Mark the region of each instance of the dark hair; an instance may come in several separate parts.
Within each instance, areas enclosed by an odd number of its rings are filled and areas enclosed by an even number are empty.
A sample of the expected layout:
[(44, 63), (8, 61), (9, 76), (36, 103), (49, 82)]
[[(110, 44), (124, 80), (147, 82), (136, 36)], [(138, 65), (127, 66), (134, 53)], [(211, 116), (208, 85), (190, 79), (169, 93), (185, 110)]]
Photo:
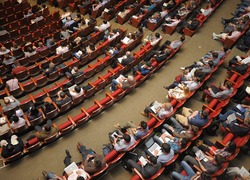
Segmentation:
[(156, 163), (157, 165), (157, 158), (154, 156), (150, 156), (150, 159), (149, 159), (151, 163), (155, 165)]
[(148, 127), (146, 122), (145, 121), (141, 121), (140, 124), (140, 125), (144, 130), (148, 128), (146, 127)]
[(81, 88), (79, 86), (75, 86), (74, 90), (78, 93), (82, 92), (81, 91)]
[(11, 120), (15, 122), (16, 124), (19, 120), (18, 116), (14, 114), (11, 118)]
[(107, 24), (107, 20), (103, 20), (103, 23), (106, 24)]
[(155, 33), (155, 36), (158, 38), (160, 38), (160, 34), (159, 33)]
[(30, 110), (30, 115), (33, 116), (37, 116), (37, 115), (39, 112), (37, 108), (33, 106), (32, 106)]
[(66, 94), (64, 92), (60, 92), (59, 96), (62, 98), (65, 98), (66, 96)]
[(222, 164), (224, 161), (224, 159), (221, 155), (217, 154), (215, 156), (215, 160), (217, 164)]
[(236, 146), (236, 145), (234, 141), (230, 141), (230, 143), (228, 145), (225, 150), (231, 153), (234, 153), (237, 147)]
[(164, 143), (161, 145), (161, 149), (164, 151), (162, 152), (169, 153), (171, 148), (169, 144), (168, 143)]
[(51, 129), (51, 125), (49, 124), (45, 124), (44, 127), (45, 131), (49, 132)]
[(181, 145), (182, 148), (185, 148), (189, 141), (187, 138), (182, 138)]
[(226, 87), (229, 88), (233, 87), (232, 86), (232, 83), (229, 81), (226, 82)]
[(201, 176), (200, 176), (202, 180), (211, 180), (211, 176), (206, 172), (203, 171), (201, 174)]
[(126, 142), (130, 142), (131, 138), (130, 135), (126, 134), (125, 135), (124, 133), (123, 138)]
[(14, 151), (14, 146), (11, 144), (7, 144), (6, 148), (8, 152), (10, 152)]
[(207, 110), (202, 110), (201, 114), (205, 120), (208, 116), (208, 114)]
[(218, 58), (218, 52), (212, 52), (212, 57), (214, 58)]
[(78, 176), (76, 180), (84, 180), (86, 179), (82, 176)]
[(208, 64), (211, 68), (212, 67), (214, 66), (214, 62), (213, 61), (209, 61)]
[(96, 160), (94, 161), (95, 167), (99, 167), (97, 168), (101, 167), (102, 163), (100, 160)]
[(66, 46), (66, 44), (63, 40), (60, 44), (62, 46)]

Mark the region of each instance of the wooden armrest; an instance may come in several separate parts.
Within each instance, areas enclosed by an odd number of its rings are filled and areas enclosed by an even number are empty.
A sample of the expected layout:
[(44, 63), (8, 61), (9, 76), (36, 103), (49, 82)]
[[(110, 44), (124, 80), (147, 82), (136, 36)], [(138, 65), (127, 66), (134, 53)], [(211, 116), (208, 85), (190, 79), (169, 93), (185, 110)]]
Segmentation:
[(141, 173), (135, 168), (133, 168), (133, 169), (138, 176), (143, 180), (145, 180)]
[(35, 100), (32, 94), (28, 94), (28, 95), (34, 104), (35, 104)]
[(71, 116), (69, 114), (67, 117), (70, 122), (74, 125), (76, 125)]
[(95, 87), (95, 86), (92, 82), (88, 82), (88, 83), (90, 86)]
[(30, 123), (27, 116), (25, 115), (23, 115), (23, 116), (25, 120), (27, 125), (30, 126), (32, 125)]
[(1, 77), (0, 79), (0, 83), (3, 84), (3, 81)]
[(244, 123), (244, 120), (239, 117), (236, 116), (237, 120), (241, 122), (242, 123)]
[(150, 115), (154, 117), (157, 121), (163, 121), (153, 113), (150, 113)]
[(19, 81), (18, 84), (21, 90), (24, 91), (24, 89), (21, 83)]
[(96, 100), (94, 100), (94, 103), (98, 105), (98, 106), (102, 108), (103, 106)]
[(56, 109), (60, 112), (60, 110), (56, 104), (56, 103), (52, 101), (52, 103)]
[(38, 108), (38, 110), (42, 115), (45, 120), (46, 118), (46, 117), (43, 112), (41, 108)]
[(105, 78), (101, 77), (103, 76), (98, 75), (98, 78), (104, 81), (105, 81)]
[(41, 66), (41, 63), (35, 62), (36, 66), (37, 64), (41, 70), (42, 67)]
[(34, 81), (33, 82), (37, 87), (37, 83), (33, 77), (29, 78), (32, 80), (30, 81)]
[(109, 69), (108, 68), (108, 73), (116, 74), (115, 73), (113, 70)]
[(42, 88), (42, 91), (47, 94), (47, 95), (49, 98), (49, 94), (45, 88)]
[(226, 78), (225, 80), (230, 82), (235, 85), (237, 83), (230, 80), (231, 79)]
[(88, 112), (83, 108), (81, 108), (81, 111), (85, 113), (87, 115), (85, 116), (90, 116)]
[(216, 111), (207, 105), (205, 104), (202, 105), (207, 108), (213, 112), (214, 112)]
[(11, 95), (6, 87), (5, 86), (4, 90), (7, 95), (7, 96), (11, 96)]
[(236, 74), (242, 77), (243, 75), (233, 70), (229, 70), (232, 72), (235, 74)]
[(116, 99), (108, 92), (106, 92), (106, 96), (109, 96), (112, 100)]

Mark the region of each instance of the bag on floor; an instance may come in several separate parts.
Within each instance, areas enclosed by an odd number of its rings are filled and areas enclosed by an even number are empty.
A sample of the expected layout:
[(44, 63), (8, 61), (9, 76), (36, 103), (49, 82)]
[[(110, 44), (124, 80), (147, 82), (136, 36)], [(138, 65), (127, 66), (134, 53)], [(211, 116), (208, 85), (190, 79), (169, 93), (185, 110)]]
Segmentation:
[(132, 152), (130, 152), (126, 153), (127, 154), (123, 157), (122, 161), (122, 164), (123, 168), (129, 172), (133, 173), (132, 172), (132, 167), (129, 165), (128, 160), (130, 159), (136, 162), (138, 161), (138, 155), (137, 154)]
[(217, 136), (217, 131), (219, 128), (219, 123), (216, 121), (214, 121), (210, 124), (212, 125), (209, 125), (206, 129), (206, 133), (211, 136)]
[(103, 147), (103, 155), (106, 156), (108, 154), (114, 149), (112, 144), (110, 143), (108, 144), (104, 144)]

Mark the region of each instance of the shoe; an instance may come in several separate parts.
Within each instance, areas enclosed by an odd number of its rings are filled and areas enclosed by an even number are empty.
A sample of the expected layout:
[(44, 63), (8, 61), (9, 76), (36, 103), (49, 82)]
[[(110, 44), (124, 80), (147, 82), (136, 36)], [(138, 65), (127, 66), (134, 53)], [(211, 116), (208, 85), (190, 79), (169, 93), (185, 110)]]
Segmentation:
[(71, 157), (70, 153), (68, 149), (65, 150), (67, 156), (71, 158)]
[(181, 70), (185, 70), (185, 67), (180, 67)]
[(215, 39), (216, 39), (216, 35), (213, 31), (212, 38)]
[(163, 86), (163, 88), (169, 90), (169, 87), (167, 86)]
[(140, 113), (143, 114), (141, 115), (148, 117), (148, 113), (147, 115), (144, 111)]
[(110, 86), (110, 91), (113, 92), (112, 88)]

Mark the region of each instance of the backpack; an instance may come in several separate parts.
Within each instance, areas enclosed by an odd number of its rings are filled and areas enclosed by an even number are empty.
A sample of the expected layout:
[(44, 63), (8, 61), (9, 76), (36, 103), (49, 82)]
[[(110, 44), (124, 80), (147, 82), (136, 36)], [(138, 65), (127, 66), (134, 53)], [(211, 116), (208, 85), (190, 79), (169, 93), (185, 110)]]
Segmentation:
[(217, 131), (219, 128), (219, 122), (218, 121), (214, 121), (210, 124), (212, 125), (209, 125), (206, 129), (206, 133), (211, 136), (217, 136)]
[(104, 144), (103, 147), (103, 155), (106, 156), (108, 154), (114, 149), (112, 144), (110, 143), (108, 144)]

